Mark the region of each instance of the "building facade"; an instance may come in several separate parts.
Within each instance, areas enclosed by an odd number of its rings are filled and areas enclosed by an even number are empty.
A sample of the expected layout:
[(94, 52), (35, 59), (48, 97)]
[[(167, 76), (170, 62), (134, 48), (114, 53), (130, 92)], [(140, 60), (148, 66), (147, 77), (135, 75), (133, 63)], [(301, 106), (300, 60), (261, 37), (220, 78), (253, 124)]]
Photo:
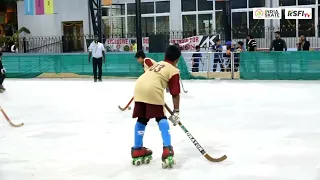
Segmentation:
[[(319, 22), (320, 0), (231, 0), (232, 8), (232, 14), (231, 19), (232, 23), (232, 38), (236, 40), (243, 40), (249, 32), (257, 39), (261, 39), (260, 46), (264, 48), (269, 47), (271, 41), (275, 30), (281, 30), (283, 38), (288, 38), (289, 46), (294, 47), (300, 34), (306, 35), (311, 41), (312, 46), (316, 47), (320, 47), (320, 42), (318, 38), (320, 35), (318, 26)], [(218, 34), (222, 36), (224, 32), (222, 20), (222, 9), (224, 3), (217, 0), (142, 0), (141, 8), (142, 14), (142, 27), (143, 36), (148, 36), (149, 34), (168, 33), (172, 39), (179, 39), (196, 35), (211, 35)], [(18, 18), (18, 26), (27, 28), (31, 31), (31, 36), (40, 36), (87, 35), (92, 34), (91, 18), (89, 12), (88, 0), (54, 0), (54, 9), (55, 13), (51, 15), (38, 15), (32, 16), (24, 14), (24, 6), (23, 1), (18, 2), (17, 6)], [(104, 6), (102, 10), (103, 20), (102, 31), (106, 38), (128, 38), (136, 36), (135, 0), (113, 0), (112, 6)], [(259, 7), (281, 7), (283, 10), (283, 18), (280, 20), (257, 20), (253, 19), (253, 8)], [(284, 19), (284, 9), (289, 7), (305, 7), (313, 9), (312, 20), (290, 20)], [(82, 49), (81, 46), (75, 49)]]
[(24, 1), (18, 1), (17, 6), (18, 24), (19, 28), (24, 27), (28, 28), (30, 31), (32, 36), (60, 36), (70, 34), (72, 35), (89, 34), (91, 29), (90, 26), (90, 22), (88, 4), (88, 0), (54, 0), (54, 14), (46, 15), (26, 15), (25, 10)]
[[(264, 38), (266, 34), (272, 29), (278, 29), (283, 31), (283, 37), (296, 37), (302, 33), (310, 37), (319, 37), (318, 33), (319, 13), (319, 8), (320, 0), (232, 0), (232, 20), (233, 38), (243, 39), (248, 33), (252, 34), (257, 38)], [(144, 34), (167, 32), (182, 32), (201, 35), (223, 32), (223, 25), (221, 21), (223, 2), (211, 0), (142, 0), (142, 30)], [(134, 0), (118, 0), (110, 7), (104, 7), (103, 17), (106, 28), (106, 32), (121, 37), (129, 36), (135, 33), (135, 7)], [(279, 7), (283, 8), (283, 18), (280, 20), (257, 20), (253, 19), (253, 9), (258, 7)], [(288, 20), (284, 19), (284, 9), (290, 7), (304, 7), (313, 8), (313, 15), (312, 20)]]

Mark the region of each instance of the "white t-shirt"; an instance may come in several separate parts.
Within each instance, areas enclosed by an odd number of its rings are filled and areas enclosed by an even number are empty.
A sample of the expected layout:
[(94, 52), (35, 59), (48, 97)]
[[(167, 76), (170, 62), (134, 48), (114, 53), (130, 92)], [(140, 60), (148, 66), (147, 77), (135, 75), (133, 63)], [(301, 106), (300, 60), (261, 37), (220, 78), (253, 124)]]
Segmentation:
[(92, 52), (92, 56), (95, 58), (99, 58), (103, 57), (103, 56), (102, 52), (105, 51), (104, 45), (102, 43), (98, 42), (99, 43), (92, 42), (89, 47), (88, 49), (90, 53), (91, 52)]

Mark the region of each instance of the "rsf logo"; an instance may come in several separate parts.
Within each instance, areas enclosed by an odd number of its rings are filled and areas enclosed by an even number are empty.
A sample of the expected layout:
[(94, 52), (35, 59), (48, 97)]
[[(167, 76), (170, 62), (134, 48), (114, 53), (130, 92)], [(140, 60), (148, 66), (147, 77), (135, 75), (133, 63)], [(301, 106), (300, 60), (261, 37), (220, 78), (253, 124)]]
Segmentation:
[(285, 19), (312, 19), (312, 8), (287, 8), (289, 9), (285, 9)]

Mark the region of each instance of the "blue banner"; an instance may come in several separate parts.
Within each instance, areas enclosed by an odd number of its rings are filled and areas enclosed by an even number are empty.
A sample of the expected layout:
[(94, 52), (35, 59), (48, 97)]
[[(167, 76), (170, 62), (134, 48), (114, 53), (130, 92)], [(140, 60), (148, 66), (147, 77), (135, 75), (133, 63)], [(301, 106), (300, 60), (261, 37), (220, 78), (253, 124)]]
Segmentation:
[(25, 15), (35, 15), (35, 0), (24, 0), (24, 7)]

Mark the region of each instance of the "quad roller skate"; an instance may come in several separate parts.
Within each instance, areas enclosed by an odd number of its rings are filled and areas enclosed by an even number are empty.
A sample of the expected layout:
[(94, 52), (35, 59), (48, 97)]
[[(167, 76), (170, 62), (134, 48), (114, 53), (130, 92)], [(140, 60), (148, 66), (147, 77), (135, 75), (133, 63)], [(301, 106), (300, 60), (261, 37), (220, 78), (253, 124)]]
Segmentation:
[(152, 158), (152, 151), (150, 149), (143, 147), (141, 148), (132, 148), (131, 152), (132, 158), (132, 164), (138, 166), (142, 164), (149, 164), (151, 162)]
[(165, 147), (163, 148), (162, 161), (162, 168), (166, 169), (169, 168), (173, 168), (173, 166), (175, 163), (174, 159), (173, 158), (174, 154), (173, 147), (171, 146), (169, 147)]
[(0, 93), (3, 93), (6, 89), (2, 86), (4, 85), (0, 85)]

